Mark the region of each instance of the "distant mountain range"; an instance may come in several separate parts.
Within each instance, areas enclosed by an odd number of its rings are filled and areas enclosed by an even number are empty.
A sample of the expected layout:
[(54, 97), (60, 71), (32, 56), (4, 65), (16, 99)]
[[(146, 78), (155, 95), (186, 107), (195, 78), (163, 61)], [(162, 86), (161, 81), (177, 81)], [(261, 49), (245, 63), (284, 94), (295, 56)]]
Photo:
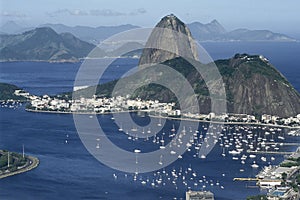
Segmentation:
[[(73, 26), (75, 27), (68, 26), (61, 24), (53, 24), (47, 23), (49, 24), (44, 24), (37, 26), (40, 27), (48, 27), (52, 29), (56, 32), (60, 34), (61, 33), (70, 33), (82, 40), (90, 43), (97, 44), (109, 37), (115, 34), (132, 29), (139, 28), (139, 26), (135, 26), (130, 24), (115, 26), (101, 26), (97, 27), (81, 26)], [(9, 21), (0, 28), (1, 30), (1, 34), (19, 34), (29, 30), (35, 29), (37, 27), (23, 27), (19, 25), (12, 21)]]
[(78, 59), (85, 57), (91, 50), (95, 48), (95, 45), (89, 43), (81, 40), (77, 38), (73, 35), (69, 33), (63, 33), (59, 34), (50, 28), (46, 27), (38, 28), (33, 30), (27, 31), (21, 34), (11, 35), (0, 35), (1, 42), (0, 47), (0, 61), (23, 61), (27, 60), (36, 61), (78, 61)]
[[(276, 33), (272, 32), (268, 30), (257, 30), (239, 29), (228, 31), (216, 20), (214, 20), (209, 23), (205, 24), (199, 22), (195, 22), (187, 24), (194, 38), (199, 41), (295, 41), (297, 40), (284, 34)], [(97, 27), (81, 26), (76, 26), (72, 27), (61, 24), (43, 24), (38, 27), (49, 27), (58, 33), (63, 33), (67, 32), (72, 34), (82, 40), (90, 43), (97, 44), (109, 37), (115, 34), (125, 31), (141, 27), (129, 24), (116, 26), (101, 26)], [(16, 34), (24, 32), (36, 28), (34, 27), (23, 27), (19, 25), (12, 21), (9, 21), (1, 27), (1, 34)]]
[[(87, 56), (100, 42), (113, 35), (128, 30), (138, 28), (138, 26), (130, 25), (131, 24), (116, 26), (101, 26), (96, 28), (84, 26), (78, 26), (72, 27), (60, 24), (45, 24), (33, 29), (29, 28), (25, 28), (11, 21), (2, 26), (0, 37), (1, 42), (0, 47), (0, 61), (23, 61), (27, 60), (42, 61), (56, 61), (63, 62), (68, 61), (75, 62)], [(199, 41), (285, 41), (296, 41), (296, 40), (283, 34), (275, 33), (265, 30), (255, 30), (239, 29), (229, 32), (216, 20), (206, 24), (195, 22), (187, 25), (194, 38)], [(111, 51), (104, 49), (97, 49), (97, 57), (114, 56), (118, 56), (120, 52), (123, 52), (130, 47), (134, 47), (134, 49), (142, 49), (143, 45), (135, 42), (122, 45)], [(140, 50), (133, 51), (125, 55), (127, 56), (139, 56), (142, 51)]]
[[(79, 39), (70, 33), (61, 33), (59, 34), (49, 27), (41, 27), (18, 34), (0, 34), (0, 61), (38, 61), (61, 62), (77, 62), (81, 59), (88, 57), (93, 58), (97, 57), (98, 58), (119, 56), (123, 52), (129, 52), (124, 55), (125, 56), (133, 57), (141, 55), (142, 44), (135, 42), (129, 42), (117, 47), (113, 50), (101, 49), (95, 45)], [(89, 54), (93, 49), (93, 54), (89, 56)], [(138, 49), (134, 51), (129, 51), (132, 49)]]
[(274, 33), (268, 30), (254, 30), (242, 29), (238, 29), (231, 31), (227, 31), (217, 20), (213, 20), (212, 22), (205, 24), (203, 24), (199, 22), (195, 22), (187, 25), (189, 27), (194, 38), (195, 39), (199, 41), (295, 41), (297, 40), (293, 38), (283, 34), (278, 33)]

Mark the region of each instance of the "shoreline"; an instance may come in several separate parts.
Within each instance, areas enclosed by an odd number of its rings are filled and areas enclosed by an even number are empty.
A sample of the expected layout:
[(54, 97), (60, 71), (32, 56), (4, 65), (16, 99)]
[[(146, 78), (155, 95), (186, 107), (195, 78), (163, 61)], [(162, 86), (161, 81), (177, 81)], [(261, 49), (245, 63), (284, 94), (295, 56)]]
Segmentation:
[(50, 63), (57, 63), (62, 64), (67, 63), (76, 64), (81, 63), (86, 60), (93, 60), (110, 59), (126, 58), (135, 59), (139, 59), (131, 56), (124, 56), (118, 57), (111, 56), (113, 57), (107, 56), (109, 57), (90, 58), (89, 57), (73, 59), (67, 60), (69, 59), (63, 60), (65, 59), (59, 60), (34, 60), (36, 59), (30, 60), (0, 60), (0, 63), (7, 63), (24, 62), (33, 62)]
[(30, 165), (20, 169), (13, 172), (5, 173), (0, 175), (0, 179), (6, 178), (7, 177), (12, 176), (23, 173), (30, 171), (36, 168), (37, 166), (38, 168), (39, 163), (40, 163), (38, 158), (31, 156), (27, 156), (29, 160), (31, 163)]
[[(202, 120), (198, 119), (186, 118), (167, 117), (161, 116), (151, 115), (149, 114), (148, 116), (156, 118), (161, 118), (173, 120), (182, 120), (194, 122), (200, 122), (217, 124), (232, 125), (238, 125), (265, 126), (276, 127), (281, 128), (296, 129), (300, 129), (300, 127), (299, 126), (293, 127), (283, 125), (267, 124), (251, 122), (232, 122), (214, 121)], [(104, 113), (86, 112), (76, 112), (66, 111), (68, 112), (62, 111), (51, 111), (35, 110), (26, 108), (25, 110), (29, 112), (43, 113), (56, 114), (71, 114), (90, 115), (102, 115), (113, 114), (131, 112), (147, 112), (146, 110), (142, 111), (138, 110), (125, 111), (111, 112)]]

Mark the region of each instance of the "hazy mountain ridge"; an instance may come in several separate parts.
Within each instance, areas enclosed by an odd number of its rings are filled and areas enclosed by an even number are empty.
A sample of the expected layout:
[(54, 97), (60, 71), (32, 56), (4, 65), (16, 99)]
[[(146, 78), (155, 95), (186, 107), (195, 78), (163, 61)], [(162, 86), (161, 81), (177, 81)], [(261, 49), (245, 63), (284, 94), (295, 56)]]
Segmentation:
[(0, 60), (3, 61), (35, 60), (50, 61), (77, 61), (81, 58), (85, 57), (91, 50), (95, 48), (95, 45), (88, 43), (77, 38), (69, 33), (58, 34), (50, 28), (44, 27), (41, 28), (37, 28), (33, 30), (27, 31), (21, 34), (13, 35), (0, 35), (1, 42), (0, 51)]
[(75, 27), (68, 26), (61, 24), (44, 24), (39, 26), (40, 27), (49, 27), (51, 28), (58, 33), (63, 33), (67, 32), (71, 33), (82, 40), (95, 44), (99, 44), (102, 41), (115, 34), (132, 29), (139, 28), (139, 26), (135, 26), (130, 24), (121, 25), (117, 26), (101, 26), (97, 27), (79, 26), (73, 26)]
[[(194, 38), (198, 41), (213, 41), (217, 42), (228, 41), (297, 41), (296, 39), (285, 34), (277, 33), (267, 30), (252, 30), (241, 28), (229, 31), (224, 28), (217, 20), (213, 20), (209, 23), (205, 23), (195, 22), (187, 24)], [(100, 42), (113, 35), (121, 32), (141, 27), (129, 24), (116, 26), (101, 26), (97, 27), (81, 26), (69, 26), (61, 24), (51, 24), (49, 23), (40, 25), (37, 27), (50, 27), (58, 33), (63, 33), (68, 32), (72, 34), (82, 40), (95, 44), (99, 44)], [(0, 28), (2, 33), (11, 34), (15, 34), (34, 29), (33, 27), (23, 27), (19, 25), (12, 21), (9, 21)]]
[(268, 30), (257, 30), (241, 29), (243, 28), (232, 30), (233, 31), (228, 31), (216, 20), (214, 20), (209, 23), (205, 24), (199, 23), (201, 22), (195, 22), (187, 25), (190, 29), (194, 38), (199, 41), (213, 41), (217, 42), (230, 41), (279, 41), (284, 42), (297, 41), (297, 40), (284, 34), (276, 33), (273, 32)]
[[(0, 61), (39, 61), (62, 62), (77, 62), (81, 59), (88, 57), (86, 56), (93, 58), (97, 57), (98, 58), (119, 56), (122, 52), (126, 52), (132, 49), (142, 49), (143, 45), (135, 42), (127, 43), (111, 51), (105, 51), (105, 49), (101, 49), (96, 47), (96, 45), (83, 41), (79, 39), (70, 33), (64, 33), (58, 34), (52, 29), (48, 27), (41, 27), (33, 30), (27, 31), (21, 34), (17, 34), (13, 35), (4, 34), (0, 35), (1, 44), (0, 45)], [(137, 50), (132, 52), (128, 52), (125, 56), (131, 56), (129, 57), (138, 56), (141, 54), (141, 50)], [(93, 50), (93, 56), (89, 53)]]

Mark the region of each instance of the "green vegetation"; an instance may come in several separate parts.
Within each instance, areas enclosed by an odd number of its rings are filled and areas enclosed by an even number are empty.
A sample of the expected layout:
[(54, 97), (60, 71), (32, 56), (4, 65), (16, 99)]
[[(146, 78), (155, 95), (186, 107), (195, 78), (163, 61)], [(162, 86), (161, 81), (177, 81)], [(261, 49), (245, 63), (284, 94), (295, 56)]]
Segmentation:
[[(4, 171), (9, 170), (11, 172), (15, 171), (19, 168), (18, 167), (24, 166), (27, 162), (27, 161), (26, 157), (23, 158), (21, 154), (16, 153), (12, 152), (10, 152), (3, 150), (4, 151), (0, 151), (0, 172), (6, 172)], [(8, 168), (8, 152), (9, 154), (9, 162), (10, 166)]]
[(282, 167), (287, 167), (298, 166), (298, 163), (292, 162), (286, 162), (279, 165)]
[(299, 173), (296, 177), (296, 180), (299, 185), (300, 183), (300, 175)]
[(6, 101), (10, 99), (15, 100), (19, 100), (23, 101), (28, 100), (24, 97), (20, 96), (16, 96), (14, 93), (15, 90), (17, 90), (21, 89), (16, 86), (11, 84), (4, 83), (0, 83), (0, 101)]
[(284, 162), (279, 165), (282, 167), (289, 167), (296, 166), (300, 166), (300, 157), (298, 158), (288, 158), (289, 162)]
[(82, 41), (77, 38), (69, 33), (58, 34), (50, 28), (42, 27), (16, 35), (0, 35), (1, 42), (0, 49), (0, 60), (5, 61), (35, 60), (52, 61), (68, 60), (72, 61), (76, 61), (80, 58), (87, 56), (90, 51), (95, 48), (95, 45)]

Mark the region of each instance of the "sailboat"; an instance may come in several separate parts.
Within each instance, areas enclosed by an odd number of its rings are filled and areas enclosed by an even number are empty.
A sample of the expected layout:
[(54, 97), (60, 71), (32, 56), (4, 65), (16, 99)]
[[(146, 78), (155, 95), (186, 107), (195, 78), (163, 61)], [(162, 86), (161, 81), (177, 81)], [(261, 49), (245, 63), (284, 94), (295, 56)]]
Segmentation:
[(223, 148), (222, 156), (225, 157), (226, 156), (225, 152), (225, 148)]
[(159, 121), (157, 125), (158, 126), (160, 127), (161, 125), (162, 127), (161, 116), (159, 116)]
[(121, 125), (119, 129), (117, 130), (122, 131), (123, 131), (122, 124)]
[(173, 124), (171, 131), (173, 132), (177, 131), (175, 129), (175, 125)]

